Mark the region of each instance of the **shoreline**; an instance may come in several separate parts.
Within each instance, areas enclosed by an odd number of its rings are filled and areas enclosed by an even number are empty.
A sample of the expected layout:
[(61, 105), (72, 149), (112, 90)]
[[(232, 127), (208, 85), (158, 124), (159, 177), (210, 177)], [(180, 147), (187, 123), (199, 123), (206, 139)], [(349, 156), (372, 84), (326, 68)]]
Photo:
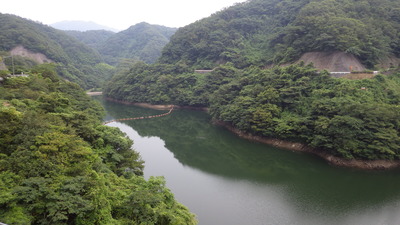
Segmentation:
[[(223, 127), (236, 135), (241, 138), (269, 145), (287, 150), (312, 154), (316, 155), (323, 159), (329, 164), (335, 166), (342, 167), (365, 170), (389, 170), (393, 169), (400, 168), (400, 160), (395, 161), (385, 160), (370, 160), (348, 159), (341, 158), (320, 150), (310, 147), (305, 144), (296, 142), (292, 142), (274, 138), (270, 138), (258, 136), (242, 131), (234, 127), (230, 124), (226, 122), (215, 120), (211, 121), (215, 125)], [(172, 107), (182, 109), (186, 109), (203, 111), (208, 112), (208, 108), (204, 107), (191, 107), (187, 106), (167, 105), (155, 105), (147, 103), (135, 103), (126, 101), (118, 100), (107, 97), (106, 100), (115, 102), (127, 105), (133, 105), (141, 107), (159, 110), (167, 110)]]
[(331, 165), (341, 167), (366, 170), (389, 170), (393, 169), (400, 168), (400, 160), (396, 161), (384, 160), (370, 160), (348, 159), (341, 158), (308, 146), (302, 143), (286, 141), (274, 138), (269, 138), (253, 135), (235, 128), (231, 124), (221, 121), (214, 120), (213, 124), (223, 127), (240, 137), (248, 140), (266, 144), (276, 147), (288, 150), (299, 152), (303, 152), (316, 155), (320, 157), (326, 161)]

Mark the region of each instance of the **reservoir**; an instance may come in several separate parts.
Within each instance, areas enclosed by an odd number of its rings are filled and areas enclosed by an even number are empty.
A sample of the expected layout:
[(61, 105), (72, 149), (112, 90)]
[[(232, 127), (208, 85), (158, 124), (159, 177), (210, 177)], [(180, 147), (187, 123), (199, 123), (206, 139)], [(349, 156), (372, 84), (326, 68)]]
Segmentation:
[[(221, 127), (214, 126), (209, 115), (204, 112), (185, 110), (174, 110), (170, 115), (156, 118), (109, 123), (108, 126), (118, 127), (134, 141), (134, 147), (141, 155), (145, 162), (144, 177), (163, 176), (178, 201), (184, 204), (196, 215), (200, 225), (324, 225), (348, 224), (353, 225), (400, 225), (400, 171), (363, 171), (352, 169), (335, 167), (327, 164), (324, 160), (312, 155), (284, 150), (242, 139)], [(107, 112), (106, 120), (163, 114), (168, 111), (148, 109), (100, 100), (102, 97), (95, 97), (102, 102)]]

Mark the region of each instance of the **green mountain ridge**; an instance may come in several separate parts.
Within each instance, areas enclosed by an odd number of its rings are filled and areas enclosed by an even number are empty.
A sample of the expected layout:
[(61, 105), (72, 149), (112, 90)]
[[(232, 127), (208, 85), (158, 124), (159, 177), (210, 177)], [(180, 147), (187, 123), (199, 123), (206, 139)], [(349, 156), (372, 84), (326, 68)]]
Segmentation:
[(160, 59), (160, 63), (182, 63), (199, 68), (211, 69), (222, 63), (231, 62), (236, 66), (243, 68), (250, 65), (257, 65), (262, 66), (292, 62), (298, 60), (303, 53), (317, 51), (339, 51), (352, 54), (361, 60), (364, 65), (371, 68), (378, 63), (379, 59), (389, 56), (400, 57), (400, 40), (399, 36), (400, 26), (399, 20), (400, 8), (400, 2), (391, 0), (376, 1), (368, 0), (359, 1), (351, 0), (297, 0), (251, 0), (225, 9), (209, 17), (182, 28), (171, 38), (171, 42), (166, 46)]
[(80, 41), (93, 48), (98, 50), (104, 43), (107, 40), (111, 37), (116, 34), (115, 32), (104, 30), (93, 30), (83, 31), (69, 30), (64, 31), (69, 35), (74, 37)]
[[(263, 137), (300, 142), (326, 153), (348, 159), (377, 160), (400, 160), (400, 128), (399, 124), (400, 74), (395, 58), (399, 58), (400, 24), (396, 13), (400, 6), (400, 2), (389, 0), (375, 1), (367, 0), (251, 0), (233, 6), (178, 30), (164, 49), (158, 63), (150, 65), (138, 62), (128, 71), (114, 76), (105, 88), (104, 95), (115, 99), (132, 102), (144, 102), (156, 104), (173, 104), (186, 106), (207, 107), (213, 119), (225, 122), (244, 132)], [(338, 69), (348, 71), (378, 68), (385, 58), (389, 59), (386, 67), (379, 75), (370, 74), (371, 79), (351, 80), (343, 78), (333, 78), (327, 71), (318, 71), (313, 65), (313, 61), (323, 66), (331, 65), (333, 70)], [(302, 63), (295, 64), (303, 56), (309, 59), (310, 65)], [(205, 73), (196, 73), (195, 69), (210, 69)]]
[[(42, 24), (13, 15), (5, 14), (0, 14), (0, 51), (3, 51), (3, 55), (7, 55), (7, 52), (18, 46), (22, 46), (30, 51), (34, 53), (40, 53), (56, 63), (58, 71), (62, 77), (68, 80), (79, 84), (85, 88), (92, 88), (100, 85), (109, 74), (102, 74), (102, 72), (95, 69), (97, 65), (102, 63), (103, 61), (99, 53), (74, 38), (67, 35), (64, 32)], [(22, 68), (27, 64), (20, 62)], [(15, 60), (15, 64), (19, 64), (19, 60)], [(20, 59), (22, 62), (24, 59)]]
[(115, 66), (125, 60), (143, 61), (147, 63), (154, 63), (161, 56), (161, 52), (164, 46), (168, 43), (171, 36), (175, 33), (177, 29), (158, 25), (153, 25), (143, 22), (132, 26), (125, 30), (115, 33), (104, 30), (92, 30), (83, 32), (81, 31), (64, 31), (68, 34), (76, 38), (82, 42), (95, 49), (100, 53), (107, 63)]
[[(42, 54), (45, 61), (57, 64), (57, 72), (67, 80), (77, 83), (86, 89), (101, 87), (116, 71), (113, 65), (122, 64), (121, 68), (125, 67), (133, 61), (143, 61), (147, 63), (153, 63), (160, 57), (162, 48), (169, 42), (169, 38), (175, 33), (176, 28), (170, 28), (163, 26), (153, 25), (143, 22), (130, 27), (129, 29), (116, 33), (104, 30), (92, 30), (83, 32), (79, 31), (63, 31), (26, 19), (14, 15), (4, 14), (0, 14), (0, 42), (0, 57), (6, 59), (1, 62), (7, 64), (9, 71), (13, 64), (18, 73), (23, 72), (27, 72), (31, 66), (43, 62), (43, 60), (38, 60), (38, 55)], [(13, 52), (14, 48), (25, 49), (22, 51)], [(9, 58), (12, 53), (14, 62)]]
[(1, 76), (0, 83), (0, 168), (0, 221), (9, 224), (197, 224), (195, 216), (184, 206), (175, 199), (162, 177), (153, 177), (146, 180), (143, 176), (143, 162), (137, 152), (132, 149), (132, 141), (118, 129), (102, 125), (101, 120), (104, 112), (100, 105), (88, 96), (81, 87), (85, 88), (98, 87), (115, 71), (114, 67), (104, 63), (100, 54), (94, 49), (61, 31), (17, 16), (0, 14), (0, 66), (15, 67), (17, 73), (29, 71), (29, 76), (16, 76), (5, 79)]
[(174, 34), (177, 29), (158, 25), (153, 25), (143, 22), (132, 26), (126, 30), (117, 33), (109, 38), (103, 43), (99, 45), (97, 49), (104, 57), (107, 63), (114, 65), (123, 59), (133, 59), (143, 61), (147, 63), (154, 63), (161, 55), (161, 50), (169, 41), (170, 37)]

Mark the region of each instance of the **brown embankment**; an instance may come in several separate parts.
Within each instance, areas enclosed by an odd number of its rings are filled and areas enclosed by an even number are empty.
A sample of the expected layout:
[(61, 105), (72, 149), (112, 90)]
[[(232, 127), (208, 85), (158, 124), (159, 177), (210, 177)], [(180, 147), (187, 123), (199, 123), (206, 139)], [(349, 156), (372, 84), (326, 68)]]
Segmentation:
[(302, 55), (298, 62), (302, 61), (306, 64), (313, 63), (314, 67), (319, 70), (327, 70), (331, 72), (345, 72), (358, 71), (362, 71), (366, 69), (364, 65), (354, 56), (350, 54), (343, 52), (335, 51), (337, 52), (309, 52)]
[(15, 56), (20, 56), (31, 59), (32, 60), (40, 64), (54, 62), (45, 55), (41, 53), (33, 52), (27, 49), (23, 46), (21, 45), (19, 45), (15, 47), (10, 51), (10, 55)]
[(365, 160), (349, 159), (345, 159), (338, 157), (332, 155), (326, 152), (316, 149), (310, 147), (304, 144), (300, 143), (285, 141), (277, 139), (257, 136), (241, 131), (235, 128), (231, 125), (227, 123), (220, 121), (213, 121), (214, 124), (225, 127), (226, 128), (240, 137), (253, 141), (263, 143), (277, 147), (294, 151), (305, 152), (309, 153), (314, 154), (322, 158), (332, 165), (343, 167), (353, 168), (367, 170), (385, 170), (399, 168), (400, 166), (400, 160)]

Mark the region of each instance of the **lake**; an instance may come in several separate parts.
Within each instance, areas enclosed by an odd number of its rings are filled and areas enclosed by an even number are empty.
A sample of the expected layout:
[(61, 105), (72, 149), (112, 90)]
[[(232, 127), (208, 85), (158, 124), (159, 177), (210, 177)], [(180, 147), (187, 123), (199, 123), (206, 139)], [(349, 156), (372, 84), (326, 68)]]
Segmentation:
[[(170, 115), (157, 118), (109, 123), (108, 126), (118, 127), (134, 141), (134, 147), (141, 155), (145, 162), (144, 177), (163, 176), (177, 199), (197, 215), (200, 225), (287, 225), (340, 224), (363, 225), (395, 225), (400, 224), (400, 171), (362, 171), (328, 165), (324, 160), (312, 155), (280, 149), (242, 139), (221, 127), (214, 126), (209, 115), (204, 112), (185, 110), (174, 110)], [(108, 113), (105, 120), (161, 114), (168, 111), (148, 109), (100, 100)]]

